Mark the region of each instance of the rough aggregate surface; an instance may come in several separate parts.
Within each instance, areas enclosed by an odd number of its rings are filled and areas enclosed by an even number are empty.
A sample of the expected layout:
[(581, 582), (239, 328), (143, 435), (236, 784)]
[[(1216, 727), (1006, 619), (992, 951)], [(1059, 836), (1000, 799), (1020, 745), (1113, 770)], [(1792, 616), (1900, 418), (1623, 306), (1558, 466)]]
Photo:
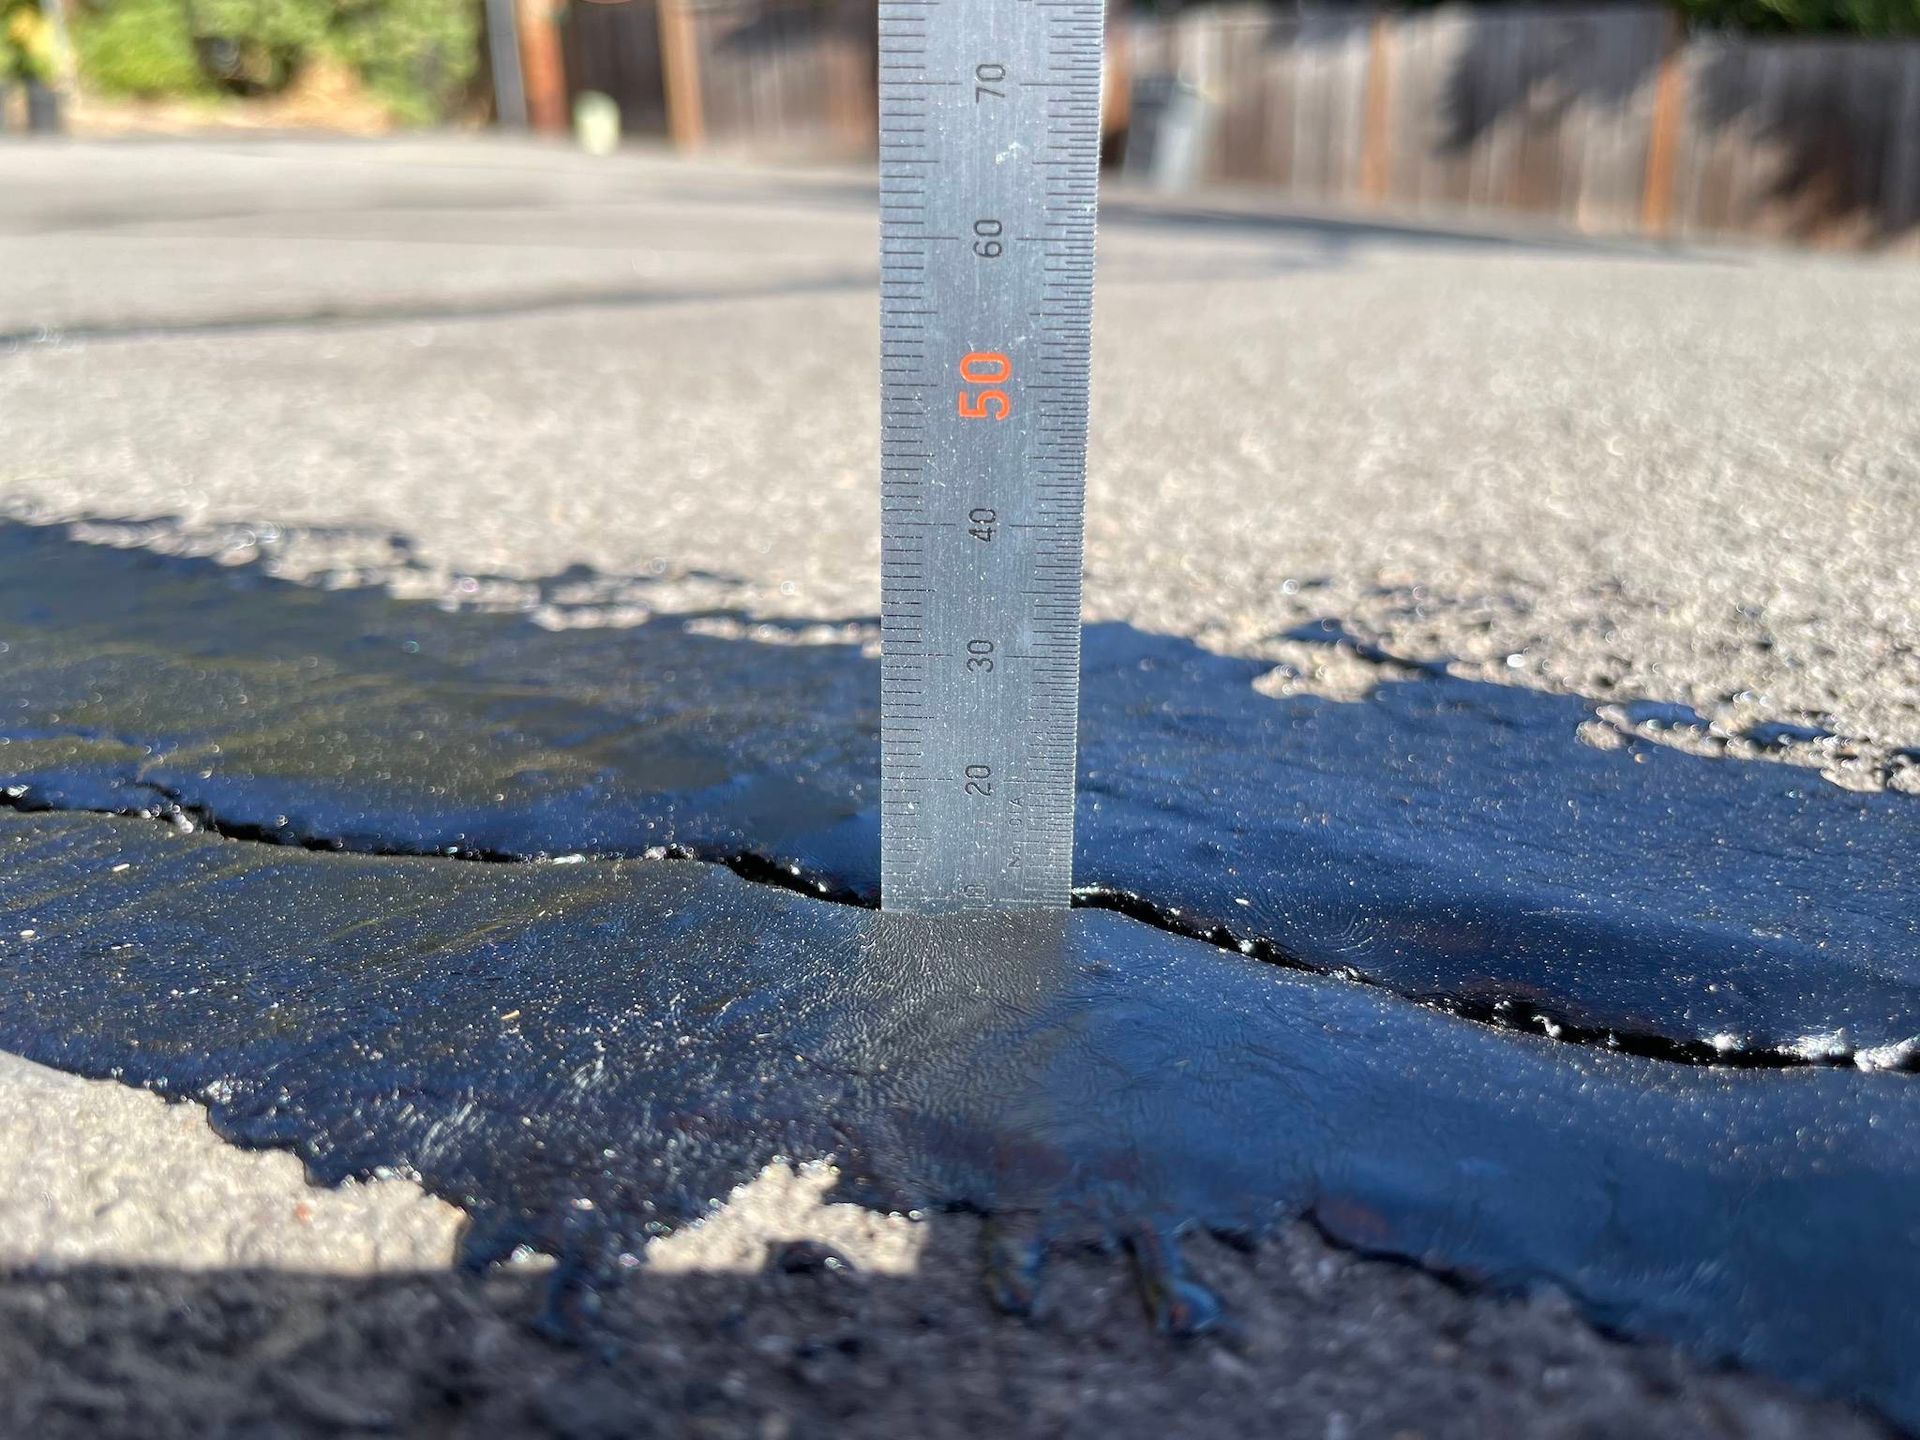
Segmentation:
[(395, 1177), (321, 1190), (309, 1185), (300, 1164), (288, 1153), (239, 1151), (215, 1136), (198, 1104), (167, 1105), (152, 1093), (45, 1069), (8, 1053), (0, 1056), (0, 1216), (0, 1265), (51, 1273), (79, 1268), (154, 1267), (182, 1273), (276, 1267), (318, 1274), (358, 1275), (445, 1267), (452, 1259), (462, 1216), (455, 1207), (423, 1195), (413, 1183)]
[[(1087, 555), (1088, 615), (1285, 659), (1285, 632), (1328, 614), (1405, 656), (1447, 660), (1476, 677), (1604, 698), (1684, 701), (1704, 717), (1703, 746), (1769, 719), (1835, 731), (1825, 752), (1786, 752), (1855, 786), (1916, 783), (1899, 753), (1920, 736), (1916, 387), (1920, 273), (1909, 263), (1749, 252), (1676, 251), (1567, 237), (1453, 233), (1262, 212), (1253, 202), (1168, 205), (1113, 193), (1102, 214)], [(551, 152), (472, 143), (318, 147), (269, 143), (208, 149), (159, 146), (0, 157), (10, 203), (0, 229), (14, 341), (0, 368), (0, 410), (14, 417), (0, 485), (39, 515), (179, 516), (195, 524), (359, 525), (406, 535), (422, 562), (445, 576), (551, 576), (580, 561), (621, 576), (662, 569), (732, 577), (731, 603), (774, 616), (864, 615), (877, 609), (874, 220), (868, 176), (696, 170), (635, 155), (604, 166)]]
[(1891, 1433), (1843, 1406), (1816, 1403), (1752, 1376), (1703, 1369), (1668, 1350), (1606, 1340), (1550, 1294), (1520, 1303), (1473, 1298), (1420, 1271), (1357, 1258), (1301, 1225), (1249, 1256), (1207, 1240), (1194, 1245), (1193, 1268), (1247, 1323), (1231, 1337), (1173, 1346), (1139, 1324), (1135, 1287), (1119, 1258), (1087, 1253), (1058, 1261), (1049, 1311), (1029, 1324), (997, 1314), (977, 1284), (981, 1221), (950, 1215), (926, 1222), (927, 1246), (911, 1280), (774, 1262), (757, 1275), (639, 1273), (604, 1297), (599, 1346), (573, 1346), (541, 1332), (542, 1279), (517, 1272), (347, 1278), (245, 1270), (194, 1276), (100, 1269), (13, 1278), (0, 1286), (0, 1428), (62, 1440), (114, 1435), (190, 1440), (212, 1433), (327, 1437), (373, 1433), (725, 1440), (830, 1440), (847, 1434), (965, 1440), (984, 1434), (1041, 1435), (1067, 1440), (1216, 1440), (1221, 1437), (1574, 1440), (1633, 1435), (1665, 1440), (1782, 1440), (1805, 1435), (1864, 1440)]

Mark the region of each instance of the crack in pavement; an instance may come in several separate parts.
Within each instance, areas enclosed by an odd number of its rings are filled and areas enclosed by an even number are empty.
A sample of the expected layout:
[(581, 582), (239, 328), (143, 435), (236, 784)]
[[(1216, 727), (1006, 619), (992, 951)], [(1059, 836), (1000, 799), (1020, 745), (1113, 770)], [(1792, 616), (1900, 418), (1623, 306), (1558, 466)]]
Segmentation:
[(1467, 1000), (1441, 992), (1414, 994), (1396, 990), (1351, 969), (1323, 968), (1287, 954), (1268, 940), (1235, 934), (1229, 927), (1186, 921), (1178, 911), (1139, 896), (1093, 888), (1075, 888), (1073, 905), (1115, 911), (1165, 932), (1189, 938), (1271, 965), (1368, 987), (1407, 1002), (1496, 1029), (1678, 1065), (1759, 1070), (1789, 1070), (1813, 1066), (1837, 1066), (1897, 1073), (1920, 1073), (1920, 1038), (1872, 1048), (1854, 1048), (1838, 1042), (1823, 1049), (1771, 1050), (1715, 1046), (1709, 1042), (1688, 1042), (1653, 1033), (1591, 1028), (1557, 1018), (1533, 999), (1509, 996)]
[[(1257, 693), (1267, 666), (1109, 624), (1087, 630), (1078, 902), (1306, 973), (1338, 976), (1488, 1024), (1700, 1066), (1914, 1065), (1920, 946), (1910, 895), (1920, 879), (1920, 817), (1906, 797), (1849, 793), (1785, 768), (1701, 759), (1634, 742), (1606, 753), (1579, 742), (1587, 703), (1425, 671), (1354, 701)], [(313, 590), (241, 567), (61, 541), (51, 532), (0, 525), (0, 673), (19, 703), (0, 715), (0, 782), (15, 809), (163, 811), (238, 838), (373, 853), (478, 857), (681, 855), (729, 865), (759, 882), (870, 906), (877, 898), (877, 680), (864, 643), (760, 644), (754, 630), (681, 615), (626, 628), (548, 631), (512, 615), (453, 613), (368, 590)]]
[(590, 288), (478, 300), (451, 299), (439, 304), (324, 303), (296, 311), (176, 321), (49, 325), (0, 330), (0, 357), (32, 349), (87, 343), (114, 343), (430, 323), (474, 322), (588, 310), (619, 310), (861, 292), (874, 288), (876, 273), (837, 272), (824, 275), (787, 277), (761, 285), (693, 287), (673, 290), (629, 287)]
[[(1268, 965), (1373, 989), (1403, 1001), (1492, 1028), (1679, 1065), (1765, 1070), (1831, 1066), (1897, 1073), (1920, 1073), (1920, 1039), (1865, 1049), (1836, 1044), (1814, 1051), (1733, 1050), (1651, 1034), (1586, 1029), (1554, 1018), (1534, 1002), (1509, 996), (1468, 1002), (1444, 993), (1407, 995), (1353, 970), (1321, 967), (1288, 954), (1262, 938), (1235, 934), (1228, 926), (1197, 923), (1146, 897), (1085, 885), (1072, 892), (1072, 907), (1110, 911), (1162, 932), (1200, 942)], [(225, 822), (206, 807), (189, 803), (164, 786), (139, 781), (158, 803), (114, 809), (82, 809), (37, 804), (27, 787), (0, 787), (0, 807), (20, 813), (100, 814), (156, 820), (184, 833), (197, 829), (234, 841), (296, 847), (322, 853), (352, 852), (374, 858), (441, 858), (487, 863), (531, 864), (631, 858), (570, 852), (562, 857), (538, 857), (454, 847), (440, 852), (347, 845), (335, 836), (294, 834), (253, 824)], [(692, 862), (722, 867), (746, 881), (836, 904), (874, 910), (875, 902), (856, 891), (794, 865), (754, 851), (708, 852), (681, 844), (653, 847), (638, 858)]]

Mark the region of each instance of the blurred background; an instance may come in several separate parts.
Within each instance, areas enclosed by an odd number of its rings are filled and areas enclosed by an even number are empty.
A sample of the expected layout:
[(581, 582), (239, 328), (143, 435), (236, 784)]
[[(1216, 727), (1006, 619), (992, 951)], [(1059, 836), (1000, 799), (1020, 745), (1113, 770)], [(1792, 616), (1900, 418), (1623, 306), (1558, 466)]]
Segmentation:
[[(1920, 230), (1920, 0), (1675, 0), (1671, 3), (1488, 4), (1115, 5), (1110, 20), (1105, 156), (1123, 174), (1164, 193), (1226, 183), (1264, 187), (1289, 202), (1423, 214), (1514, 214), (1604, 234), (1751, 236), (1831, 247), (1914, 247)], [(501, 127), (575, 136), (590, 152), (643, 143), (772, 162), (853, 160), (871, 154), (876, 120), (873, 0), (0, 0), (0, 129), (92, 135), (216, 130), (382, 132), (408, 127)]]

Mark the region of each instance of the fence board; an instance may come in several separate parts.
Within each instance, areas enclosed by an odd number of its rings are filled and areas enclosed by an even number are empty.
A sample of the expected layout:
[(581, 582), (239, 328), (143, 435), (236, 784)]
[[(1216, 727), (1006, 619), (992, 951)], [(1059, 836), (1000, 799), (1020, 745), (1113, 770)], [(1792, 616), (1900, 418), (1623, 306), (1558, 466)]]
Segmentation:
[(1672, 26), (1666, 15), (1642, 12), (1600, 28), (1595, 49), (1597, 94), (1590, 91), (1579, 98), (1586, 151), (1580, 186), (1571, 204), (1573, 219), (1585, 229), (1624, 230), (1640, 223), (1652, 139), (1655, 93)]
[(1211, 88), (1218, 96), (1215, 137), (1217, 148), (1214, 175), (1235, 180), (1283, 180), (1284, 158), (1269, 150), (1265, 139), (1267, 113), (1274, 82), (1273, 70), (1288, 54), (1280, 23), (1261, 16), (1218, 22), (1217, 73), (1211, 77)]
[(1331, 132), (1334, 121), (1328, 102), (1332, 82), (1329, 72), (1331, 59), (1324, 44), (1311, 41), (1302, 33), (1295, 41), (1292, 70), (1294, 126), (1293, 181), (1295, 190), (1314, 196), (1325, 195), (1335, 183), (1334, 137)]
[(1889, 234), (1905, 233), (1920, 239), (1920, 46), (1904, 47), (1898, 61), (1900, 73), (1899, 95), (1885, 160), (1882, 213)]
[(1309, 12), (1302, 28), (1302, 43), (1319, 48), (1322, 58), (1323, 101), (1329, 140), (1324, 196), (1348, 200), (1362, 193), (1371, 23), (1371, 15), (1340, 12)]
[(602, 0), (573, 7), (565, 26), (565, 69), (571, 96), (594, 90), (614, 98), (620, 110), (623, 132), (631, 136), (664, 136), (667, 124), (657, 8), (653, 0)]
[(1293, 47), (1298, 22), (1291, 20), (1276, 23), (1263, 39), (1259, 50), (1260, 70), (1261, 125), (1259, 135), (1265, 148), (1260, 166), (1276, 185), (1290, 190), (1299, 182), (1295, 159), (1301, 128), (1295, 112), (1296, 62)]
[(697, 7), (693, 19), (705, 137), (712, 147), (776, 157), (817, 157), (871, 153), (875, 141), (877, 98), (875, 85), (876, 41), (873, 9), (854, 0), (825, 5), (808, 0), (724, 0)]
[(1920, 147), (1913, 142), (1915, 101), (1910, 95), (1920, 82), (1920, 45), (1842, 41), (1708, 41), (1694, 42), (1687, 56), (1687, 135), (1678, 183), (1677, 210), (1688, 233), (1736, 232), (1830, 244), (1878, 243), (1898, 239), (1920, 221), (1909, 198), (1920, 183)]

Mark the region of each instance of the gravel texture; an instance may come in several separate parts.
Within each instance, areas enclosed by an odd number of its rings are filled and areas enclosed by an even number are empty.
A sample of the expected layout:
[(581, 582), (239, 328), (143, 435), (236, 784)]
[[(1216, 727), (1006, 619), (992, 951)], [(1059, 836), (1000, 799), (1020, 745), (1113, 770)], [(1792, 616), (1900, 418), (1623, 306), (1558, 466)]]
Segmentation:
[(1193, 1246), (1196, 1273), (1224, 1292), (1239, 1322), (1228, 1336), (1176, 1345), (1146, 1329), (1124, 1260), (1096, 1254), (1057, 1263), (1046, 1311), (1025, 1324), (994, 1313), (977, 1283), (981, 1222), (956, 1215), (922, 1223), (917, 1270), (908, 1278), (860, 1270), (856, 1253), (774, 1239), (753, 1274), (657, 1267), (596, 1298), (590, 1340), (569, 1339), (542, 1319), (545, 1277), (513, 1267), (480, 1277), (451, 1273), (353, 1278), (240, 1270), (198, 1275), (95, 1267), (0, 1282), (0, 1429), (43, 1437), (367, 1434), (752, 1437), (919, 1436), (937, 1440), (993, 1434), (1157, 1440), (1179, 1437), (1647, 1437), (1868, 1437), (1883, 1432), (1840, 1407), (1814, 1405), (1751, 1378), (1704, 1372), (1659, 1348), (1618, 1345), (1593, 1332), (1553, 1295), (1522, 1303), (1476, 1300), (1419, 1271), (1355, 1258), (1299, 1227), (1250, 1258), (1206, 1241)]
[[(1287, 660), (1286, 631), (1328, 614), (1397, 651), (1505, 680), (1613, 699), (1686, 701), (1727, 734), (1769, 719), (1833, 730), (1835, 742), (1786, 752), (1856, 786), (1920, 786), (1904, 749), (1920, 741), (1919, 497), (1920, 269), (1899, 260), (1655, 250), (1613, 243), (1439, 233), (1270, 215), (1241, 200), (1175, 208), (1116, 193), (1104, 209), (1089, 506), (1087, 611)], [(730, 579), (733, 600), (769, 614), (849, 615), (877, 608), (874, 215), (865, 176), (693, 168), (639, 155), (598, 163), (560, 151), (477, 143), (261, 144), (105, 146), (0, 151), (0, 331), (16, 337), (0, 368), (0, 410), (11, 418), (0, 487), (40, 513), (361, 526), (408, 536), (418, 561), (444, 574), (547, 576), (580, 561), (619, 575), (698, 572)], [(1718, 749), (1723, 736), (1686, 731), (1673, 740)]]
[(197, 1104), (170, 1105), (147, 1092), (64, 1074), (0, 1053), (0, 1182), (0, 1266), (56, 1271), (80, 1267), (147, 1266), (185, 1272), (254, 1267), (355, 1275), (446, 1266), (451, 1261), (461, 1213), (402, 1179), (385, 1179), (322, 1190), (306, 1185), (299, 1162), (289, 1154), (238, 1151), (217, 1138)]

